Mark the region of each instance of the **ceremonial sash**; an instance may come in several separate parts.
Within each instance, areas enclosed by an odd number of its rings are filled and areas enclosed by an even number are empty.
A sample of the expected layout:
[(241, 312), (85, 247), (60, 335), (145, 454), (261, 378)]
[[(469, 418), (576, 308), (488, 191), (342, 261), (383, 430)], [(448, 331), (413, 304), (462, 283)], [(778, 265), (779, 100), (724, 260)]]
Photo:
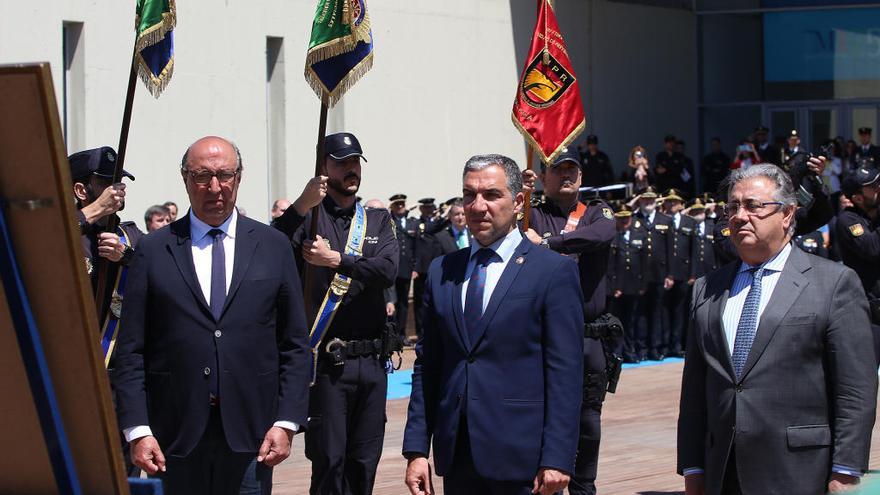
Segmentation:
[[(312, 372), (311, 385), (314, 385), (317, 371), (317, 362), (319, 350), (322, 340), (330, 326), (344, 296), (350, 287), (351, 278), (337, 272), (333, 278), (314, 321), (309, 338), (312, 355)], [(355, 205), (355, 211), (345, 249), (345, 254), (353, 256), (360, 256), (362, 252), (363, 241), (365, 236), (367, 219), (364, 207), (358, 201)]]
[(563, 229), (563, 233), (568, 232), (574, 231), (578, 225), (579, 221), (584, 215), (586, 213), (587, 207), (584, 203), (578, 202), (575, 209), (571, 212)]
[[(121, 307), (124, 293), (124, 289), (127, 273), (127, 267), (123, 265), (119, 265), (119, 269), (116, 276), (110, 303), (107, 312), (106, 318), (102, 325), (101, 338), (101, 345), (104, 357), (105, 368), (109, 366), (109, 362), (115, 347), (120, 325)], [(119, 239), (124, 245), (129, 246), (123, 230), (119, 228)], [(103, 297), (101, 294), (97, 297)]]

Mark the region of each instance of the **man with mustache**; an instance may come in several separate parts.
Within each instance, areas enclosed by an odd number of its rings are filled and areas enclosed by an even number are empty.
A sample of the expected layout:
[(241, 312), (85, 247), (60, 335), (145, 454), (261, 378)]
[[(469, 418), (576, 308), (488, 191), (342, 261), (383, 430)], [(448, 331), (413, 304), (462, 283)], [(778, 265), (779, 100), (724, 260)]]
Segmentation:
[[(542, 162), (539, 178), (544, 187), (544, 201), (533, 208), (530, 215), (530, 228), (525, 233), (527, 238), (535, 244), (569, 256), (578, 262), (580, 284), (583, 292), (584, 322), (592, 322), (605, 311), (606, 275), (611, 244), (617, 230), (610, 207), (600, 199), (591, 200), (586, 205), (578, 200), (582, 174), (575, 149), (565, 148), (549, 167)], [(571, 495), (595, 494), (600, 435), (600, 416), (608, 382), (606, 355), (603, 343), (596, 335), (584, 335), (584, 387), (577, 460), (569, 488)], [(535, 173), (526, 170), (523, 174), (524, 191), (534, 190)]]
[[(311, 495), (366, 495), (371, 494), (384, 439), (387, 382), (386, 369), (389, 353), (382, 335), (396, 330), (386, 327), (385, 289), (393, 286), (398, 270), (399, 250), (390, 213), (384, 209), (366, 209), (356, 199), (361, 180), (363, 152), (356, 137), (349, 133), (337, 133), (325, 137), (323, 174), (310, 180), (297, 200), (272, 224), (291, 238), (298, 265), (304, 273), (307, 264), (312, 273), (310, 283), (303, 290), (311, 297), (305, 313), (312, 332), (312, 344), (316, 354), (314, 383), (311, 389), (304, 453), (312, 462)], [(311, 239), (309, 231), (315, 205), (317, 209), (317, 235)], [(337, 308), (329, 319), (316, 317), (328, 313), (338, 298)]]

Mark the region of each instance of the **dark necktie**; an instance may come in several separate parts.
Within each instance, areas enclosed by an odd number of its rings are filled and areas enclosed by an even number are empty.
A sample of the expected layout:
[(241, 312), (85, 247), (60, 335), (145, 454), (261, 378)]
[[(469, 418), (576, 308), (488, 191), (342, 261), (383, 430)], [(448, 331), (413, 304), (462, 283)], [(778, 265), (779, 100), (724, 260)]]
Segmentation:
[(223, 244), (224, 232), (220, 229), (210, 229), (208, 233), (213, 239), (212, 244), (211, 294), (210, 292), (210, 307), (215, 320), (219, 320), (225, 303), (226, 294), (225, 253)]
[(488, 248), (480, 248), (474, 256), (475, 260), (475, 265), (470, 277), (465, 299), (465, 303), (463, 316), (465, 321), (465, 326), (468, 331), (474, 331), (478, 324), (483, 312), (483, 300), (484, 296), (487, 272), (487, 267), (497, 255), (494, 251)]
[(761, 283), (764, 272), (764, 267), (759, 268), (750, 268), (753, 277), (750, 290), (746, 297), (738, 324), (732, 356), (732, 362), (737, 379), (739, 380), (755, 337), (758, 324), (758, 318), (761, 296)]

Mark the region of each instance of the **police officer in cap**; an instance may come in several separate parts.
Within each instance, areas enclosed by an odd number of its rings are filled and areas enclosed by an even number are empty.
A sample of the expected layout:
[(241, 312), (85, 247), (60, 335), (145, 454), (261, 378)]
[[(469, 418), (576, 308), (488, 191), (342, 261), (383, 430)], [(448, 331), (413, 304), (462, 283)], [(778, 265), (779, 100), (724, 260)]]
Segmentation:
[(877, 355), (880, 361), (880, 219), (877, 214), (880, 210), (880, 172), (875, 168), (860, 168), (843, 179), (842, 190), (853, 204), (839, 213), (835, 226), (841, 258), (844, 264), (853, 269), (859, 276), (869, 301)]
[(616, 225), (616, 234), (611, 246), (610, 260), (608, 276), (608, 284), (611, 290), (611, 312), (623, 321), (624, 335), (622, 350), (624, 362), (635, 363), (640, 361), (639, 354), (648, 350), (641, 348), (637, 333), (637, 307), (645, 292), (645, 270), (647, 259), (647, 246), (646, 231), (632, 228), (633, 209), (624, 203), (614, 214)]
[(692, 201), (690, 207), (684, 212), (696, 222), (694, 237), (693, 252), (691, 257), (693, 268), (693, 277), (698, 278), (704, 276), (718, 268), (714, 248), (714, 220), (707, 217), (706, 207), (701, 198), (697, 198)]
[[(138, 243), (144, 235), (132, 221), (118, 222), (115, 232), (107, 232), (107, 225), (111, 218), (124, 209), (125, 183), (112, 184), (117, 158), (116, 152), (107, 146), (78, 152), (68, 156), (74, 195), (77, 207), (76, 217), (82, 245), (84, 268), (90, 279), (94, 298), (102, 302), (103, 314), (99, 315), (100, 338), (108, 373), (112, 376), (115, 364), (113, 352), (118, 333), (125, 279), (121, 276), (133, 258)], [(121, 441), (125, 464), (129, 476), (139, 476), (140, 470), (131, 462), (129, 444), (122, 437)], [(97, 294), (100, 259), (108, 263), (104, 294)], [(123, 176), (134, 181), (134, 176), (123, 170)]]
[[(307, 318), (314, 334), (323, 335), (318, 348), (315, 381), (310, 391), (309, 416), (305, 437), (305, 454), (312, 463), (311, 495), (366, 495), (372, 492), (377, 466), (382, 450), (385, 427), (385, 409), (387, 385), (386, 367), (390, 351), (384, 344), (390, 332), (396, 342), (396, 330), (387, 327), (384, 290), (394, 284), (398, 272), (399, 250), (390, 213), (383, 209), (365, 209), (355, 200), (361, 181), (363, 151), (356, 137), (349, 133), (337, 133), (325, 137), (325, 161), (322, 174), (310, 180), (299, 197), (273, 225), (291, 238), (301, 274), (305, 263), (310, 264), (311, 278), (303, 280), (311, 305), (306, 307)], [(324, 317), (315, 322), (319, 307), (327, 311), (334, 300), (341, 300), (328, 326)], [(313, 206), (318, 206), (317, 235), (311, 239), (309, 232)]]
[(587, 147), (587, 151), (581, 155), (582, 184), (586, 187), (599, 187), (608, 185), (614, 183), (614, 172), (609, 157), (602, 151), (598, 147), (598, 137), (592, 134), (586, 137)]
[(423, 198), (418, 201), (419, 205), (420, 216), (417, 220), (417, 235), (416, 239), (414, 269), (412, 273), (413, 283), (413, 301), (414, 319), (417, 336), (421, 339), (422, 331), (423, 295), (428, 270), (437, 250), (434, 234), (445, 228), (449, 224), (445, 220), (438, 216), (434, 198)]
[(859, 145), (856, 151), (856, 163), (863, 159), (867, 159), (875, 167), (880, 166), (880, 147), (879, 147), (871, 143), (872, 135), (872, 128), (868, 127), (862, 127), (858, 129), (859, 139)]
[(675, 357), (683, 357), (684, 338), (687, 324), (688, 302), (691, 287), (696, 279), (692, 259), (697, 225), (694, 219), (682, 213), (684, 200), (679, 191), (671, 188), (663, 199), (664, 213), (672, 218), (671, 241), (671, 248), (668, 261), (670, 283), (664, 284), (665, 291), (663, 301), (666, 350), (665, 354)]
[[(92, 282), (93, 292), (97, 290), (98, 268), (98, 257), (104, 258), (110, 262), (106, 294), (95, 295), (96, 299), (101, 298), (104, 302), (103, 306), (110, 314), (99, 315), (102, 326), (107, 316), (119, 317), (118, 311), (121, 304), (121, 298), (117, 293), (116, 298), (117, 304), (110, 304), (115, 292), (119, 292), (115, 286), (120, 266), (126, 266), (132, 260), (136, 246), (143, 234), (132, 221), (120, 222), (115, 232), (105, 232), (109, 220), (119, 211), (124, 210), (125, 184), (112, 184), (117, 158), (116, 152), (107, 146), (78, 152), (68, 157), (73, 185), (73, 191), (77, 205), (77, 220), (84, 252), (84, 266)], [(123, 176), (134, 181), (134, 176), (123, 170)]]
[[(524, 233), (532, 242), (577, 259), (584, 298), (584, 322), (592, 322), (605, 312), (606, 276), (610, 247), (616, 231), (611, 208), (599, 198), (585, 204), (578, 201), (582, 175), (575, 149), (564, 148), (549, 167), (542, 163), (539, 177), (544, 187), (544, 201), (534, 206), (530, 214), (530, 228)], [(600, 414), (608, 383), (606, 353), (600, 339), (584, 337), (584, 400), (582, 406), (578, 454), (574, 472), (568, 488), (571, 494), (594, 494), (600, 437)], [(527, 169), (523, 174), (524, 191), (534, 191), (536, 174)]]
[(406, 206), (407, 195), (402, 194), (395, 194), (389, 198), (389, 209), (395, 224), (396, 233), (399, 249), (399, 259), (397, 275), (394, 288), (396, 296), (396, 313), (397, 329), (402, 340), (406, 339), (406, 328), (408, 315), (409, 295), (415, 263), (415, 249), (418, 231), (418, 224), (415, 218), (408, 218), (408, 210)]

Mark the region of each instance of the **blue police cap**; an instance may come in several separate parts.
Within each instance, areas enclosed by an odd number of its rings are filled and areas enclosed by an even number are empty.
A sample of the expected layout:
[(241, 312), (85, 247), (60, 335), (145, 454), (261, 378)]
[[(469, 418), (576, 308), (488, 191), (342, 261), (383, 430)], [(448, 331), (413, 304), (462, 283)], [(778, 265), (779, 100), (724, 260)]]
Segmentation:
[[(117, 159), (117, 153), (110, 147), (106, 146), (77, 152), (69, 156), (68, 159), (70, 166), (71, 178), (76, 182), (87, 178), (92, 175), (108, 179), (112, 179), (115, 170)], [(135, 181), (135, 177), (123, 169), (122, 175)]]
[(337, 161), (341, 161), (354, 156), (357, 156), (367, 161), (363, 154), (361, 146), (354, 134), (342, 132), (329, 135), (325, 137), (324, 150), (325, 155)]

